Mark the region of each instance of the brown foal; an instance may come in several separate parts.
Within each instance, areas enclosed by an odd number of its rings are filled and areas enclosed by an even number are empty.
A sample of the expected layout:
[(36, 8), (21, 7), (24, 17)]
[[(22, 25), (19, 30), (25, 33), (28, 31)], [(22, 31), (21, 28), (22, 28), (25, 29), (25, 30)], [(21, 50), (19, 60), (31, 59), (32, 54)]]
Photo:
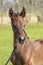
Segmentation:
[(25, 24), (24, 18), (26, 14), (26, 10), (23, 6), (23, 8), (20, 14), (19, 15), (14, 13), (12, 9), (13, 8), (10, 8), (9, 13), (9, 15), (11, 19), (12, 28), (14, 33), (14, 41), (15, 45), (14, 43), (14, 49), (16, 46), (16, 50), (15, 53), (11, 59), (10, 61), (11, 61), (13, 65), (43, 65), (43, 40), (39, 39), (34, 41), (35, 42), (31, 42), (29, 38), (27, 36), (24, 30)]

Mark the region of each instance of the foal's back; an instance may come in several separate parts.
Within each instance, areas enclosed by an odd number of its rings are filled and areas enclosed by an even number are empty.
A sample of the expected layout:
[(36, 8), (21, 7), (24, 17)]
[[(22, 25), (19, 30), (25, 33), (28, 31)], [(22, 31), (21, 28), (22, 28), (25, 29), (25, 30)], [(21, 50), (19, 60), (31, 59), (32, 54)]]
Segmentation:
[(33, 47), (34, 51), (31, 58), (32, 65), (43, 65), (43, 40), (40, 39), (33, 42), (34, 49)]

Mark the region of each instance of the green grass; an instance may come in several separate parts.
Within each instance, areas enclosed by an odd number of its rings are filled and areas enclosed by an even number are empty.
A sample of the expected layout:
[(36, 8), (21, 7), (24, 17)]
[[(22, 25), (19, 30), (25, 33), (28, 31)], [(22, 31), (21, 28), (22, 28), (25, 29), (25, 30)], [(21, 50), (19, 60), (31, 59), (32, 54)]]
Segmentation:
[(26, 30), (27, 35), (30, 39), (31, 40), (33, 41), (37, 39), (43, 39), (43, 24), (42, 24), (38, 23), (40, 24), (35, 24), (27, 25)]
[[(7, 60), (9, 57), (13, 49), (13, 34), (12, 30), (10, 26), (4, 26), (1, 28), (0, 26), (0, 65), (4, 65)], [(36, 39), (43, 39), (43, 24), (35, 24), (31, 25), (33, 24), (29, 25), (31, 24), (27, 25), (26, 30), (27, 36), (31, 39), (29, 40), (34, 41)], [(10, 61), (8, 65), (12, 65)]]
[[(12, 42), (13, 36), (12, 32), (11, 27), (7, 26), (2, 26), (4, 27), (0, 28), (0, 65), (5, 65), (5, 63), (10, 55), (12, 51), (13, 47), (13, 42), (12, 44), (13, 40)], [(10, 62), (10, 64), (11, 64), (11, 63)]]

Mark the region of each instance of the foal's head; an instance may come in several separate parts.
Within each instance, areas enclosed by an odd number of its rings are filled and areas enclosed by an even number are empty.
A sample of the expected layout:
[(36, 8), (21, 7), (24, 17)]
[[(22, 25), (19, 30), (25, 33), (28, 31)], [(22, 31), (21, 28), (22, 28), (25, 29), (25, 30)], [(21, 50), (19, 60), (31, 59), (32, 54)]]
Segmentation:
[(12, 26), (13, 26), (15, 30), (19, 30), (17, 32), (21, 33), (20, 34), (20, 36), (23, 40), (24, 34), (24, 30), (23, 32), (25, 25), (24, 18), (26, 14), (26, 10), (23, 6), (23, 8), (20, 14), (16, 13), (13, 12), (12, 8), (10, 8), (9, 13), (9, 17), (11, 18)]

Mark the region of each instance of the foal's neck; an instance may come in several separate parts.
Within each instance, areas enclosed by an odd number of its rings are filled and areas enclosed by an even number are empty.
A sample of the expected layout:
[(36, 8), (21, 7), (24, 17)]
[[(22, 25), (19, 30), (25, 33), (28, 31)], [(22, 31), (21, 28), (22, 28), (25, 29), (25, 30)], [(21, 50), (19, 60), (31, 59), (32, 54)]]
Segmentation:
[(14, 44), (14, 48), (17, 44), (18, 40), (18, 34), (15, 32), (13, 33), (14, 37), (14, 42), (13, 40)]

